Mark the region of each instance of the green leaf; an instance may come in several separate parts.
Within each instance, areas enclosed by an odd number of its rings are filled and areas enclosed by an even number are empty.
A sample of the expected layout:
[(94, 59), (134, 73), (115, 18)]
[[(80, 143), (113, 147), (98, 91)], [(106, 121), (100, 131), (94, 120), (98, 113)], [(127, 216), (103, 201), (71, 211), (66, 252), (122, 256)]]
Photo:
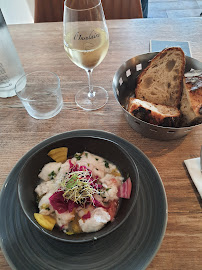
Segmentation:
[(108, 168), (109, 168), (109, 162), (105, 160), (104, 159), (105, 167)]
[(54, 179), (56, 175), (55, 171), (53, 171), (49, 174), (48, 175), (52, 181)]
[(80, 160), (82, 156), (82, 152), (81, 154), (76, 153), (74, 156), (77, 160)]
[(74, 174), (66, 184), (66, 188), (70, 189), (71, 188), (77, 185), (78, 175), (76, 174)]

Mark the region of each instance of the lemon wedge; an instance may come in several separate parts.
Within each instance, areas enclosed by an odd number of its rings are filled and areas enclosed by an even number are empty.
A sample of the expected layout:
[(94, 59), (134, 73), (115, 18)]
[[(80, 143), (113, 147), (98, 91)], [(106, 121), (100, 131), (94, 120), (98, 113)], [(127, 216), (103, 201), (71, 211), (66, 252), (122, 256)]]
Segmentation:
[(34, 213), (34, 216), (37, 222), (44, 228), (48, 230), (53, 230), (54, 227), (56, 223), (56, 221), (53, 217), (44, 215), (38, 213)]
[(63, 163), (67, 160), (67, 156), (68, 148), (66, 147), (59, 147), (61, 148), (56, 148), (51, 150), (50, 152), (49, 150), (48, 156), (52, 158), (55, 161), (59, 163), (59, 162)]

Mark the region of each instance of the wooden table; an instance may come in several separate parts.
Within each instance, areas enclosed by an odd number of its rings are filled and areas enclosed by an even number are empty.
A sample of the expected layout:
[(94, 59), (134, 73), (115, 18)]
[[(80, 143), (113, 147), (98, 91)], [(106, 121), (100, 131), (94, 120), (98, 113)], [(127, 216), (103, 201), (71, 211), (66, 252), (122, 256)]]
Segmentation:
[[(8, 26), (23, 65), (25, 72), (45, 69), (57, 73), (61, 80), (61, 85), (64, 102), (64, 106), (61, 112), (54, 118), (47, 120), (35, 120), (27, 114), (17, 97), (0, 99), (0, 128), (1, 164), (0, 185), (2, 186), (8, 174), (19, 159), (34, 146), (43, 140), (58, 133), (79, 129), (96, 129), (111, 132), (127, 140), (142, 150), (148, 157), (157, 169), (162, 179), (167, 194), (168, 206), (168, 222), (165, 237), (157, 254), (147, 269), (177, 269), (201, 269), (202, 265), (201, 249), (202, 245), (202, 223), (201, 200), (196, 189), (185, 168), (183, 161), (195, 156), (199, 156), (200, 148), (202, 141), (202, 127), (197, 127), (184, 138), (172, 141), (158, 141), (146, 138), (135, 132), (128, 124), (119, 105), (115, 100), (112, 89), (112, 83), (113, 75), (122, 63), (134, 56), (149, 52), (149, 41), (152, 39), (190, 41), (192, 57), (202, 61), (202, 40), (201, 36), (202, 18), (186, 18), (184, 19), (145, 19), (108, 21), (110, 37), (110, 47), (106, 58), (94, 71), (94, 81), (96, 85), (101, 85), (108, 90), (109, 98), (107, 105), (98, 111), (88, 112), (81, 110), (75, 105), (74, 98), (76, 92), (87, 83), (87, 77), (85, 72), (73, 64), (68, 58), (63, 48), (62, 33), (62, 23), (51, 23)], [(0, 270), (10, 269), (1, 251), (0, 256)]]

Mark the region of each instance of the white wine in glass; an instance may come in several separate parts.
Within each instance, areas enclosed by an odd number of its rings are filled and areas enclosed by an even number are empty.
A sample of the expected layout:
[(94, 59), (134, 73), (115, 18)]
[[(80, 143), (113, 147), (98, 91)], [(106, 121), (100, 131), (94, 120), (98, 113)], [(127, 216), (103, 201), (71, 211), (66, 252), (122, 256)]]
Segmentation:
[(88, 75), (88, 87), (83, 88), (76, 94), (75, 99), (78, 106), (85, 110), (96, 110), (104, 106), (108, 99), (107, 91), (101, 87), (92, 85), (92, 70), (101, 63), (105, 57), (107, 53), (109, 45), (109, 36), (102, 5), (100, 0), (66, 0), (64, 4), (63, 30), (64, 38), (64, 48), (72, 62), (81, 68), (85, 69)]

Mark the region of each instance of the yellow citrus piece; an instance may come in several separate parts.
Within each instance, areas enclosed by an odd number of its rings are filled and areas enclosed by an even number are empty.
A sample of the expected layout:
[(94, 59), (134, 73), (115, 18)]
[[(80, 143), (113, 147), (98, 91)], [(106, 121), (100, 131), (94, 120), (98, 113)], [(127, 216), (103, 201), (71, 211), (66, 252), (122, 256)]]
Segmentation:
[(59, 147), (61, 148), (56, 148), (51, 150), (50, 152), (49, 150), (48, 156), (52, 158), (54, 161), (64, 163), (67, 159), (68, 148), (66, 147)]
[(44, 204), (46, 203), (42, 204), (40, 208), (42, 209), (46, 209), (49, 208), (49, 204)]
[(53, 217), (44, 215), (38, 213), (34, 213), (34, 216), (37, 222), (44, 228), (48, 230), (53, 230), (54, 227), (56, 223), (56, 221)]
[(119, 173), (117, 169), (113, 169), (111, 172), (112, 175), (117, 176), (121, 176), (120, 171)]
[(72, 229), (75, 234), (78, 234), (82, 232), (80, 225), (79, 227), (79, 222), (75, 219), (74, 219), (71, 225), (72, 225)]
[(75, 232), (71, 232), (69, 231), (65, 233), (68, 235), (73, 235), (74, 233)]

